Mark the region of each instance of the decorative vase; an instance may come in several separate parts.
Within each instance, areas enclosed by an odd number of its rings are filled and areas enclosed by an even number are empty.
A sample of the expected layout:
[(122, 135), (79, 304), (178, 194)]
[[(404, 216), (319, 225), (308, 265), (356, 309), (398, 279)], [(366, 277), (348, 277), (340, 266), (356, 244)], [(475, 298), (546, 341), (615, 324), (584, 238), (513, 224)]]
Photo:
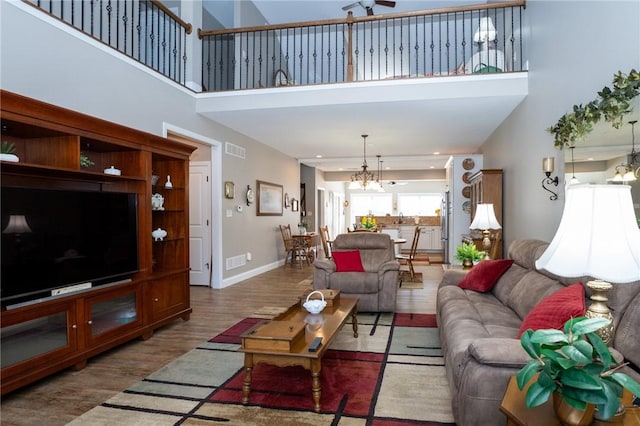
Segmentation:
[(6, 154), (2, 153), (4, 154), (0, 154), (0, 159), (1, 161), (14, 162), (19, 162), (19, 157), (13, 154)]
[(472, 259), (466, 258), (467, 259), (463, 259), (462, 265), (464, 270), (470, 269), (473, 267), (473, 263)]
[(591, 425), (594, 417), (595, 406), (591, 404), (588, 404), (586, 410), (580, 410), (572, 406), (563, 399), (561, 394), (557, 392), (552, 393), (553, 399), (553, 404), (556, 416), (563, 426), (586, 426)]

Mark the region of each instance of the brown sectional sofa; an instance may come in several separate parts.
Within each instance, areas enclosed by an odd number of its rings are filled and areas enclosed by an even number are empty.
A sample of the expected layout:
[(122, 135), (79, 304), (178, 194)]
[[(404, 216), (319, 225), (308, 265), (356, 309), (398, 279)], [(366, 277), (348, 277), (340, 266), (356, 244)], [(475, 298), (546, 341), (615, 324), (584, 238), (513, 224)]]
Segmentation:
[[(538, 240), (519, 240), (512, 243), (509, 248), (509, 257), (515, 261), (489, 293), (481, 293), (462, 289), (457, 285), (464, 276), (464, 272), (455, 270), (446, 271), (437, 291), (437, 317), (447, 374), (452, 395), (452, 406), (455, 420), (458, 426), (476, 425), (481, 426), (506, 424), (506, 419), (499, 409), (509, 378), (530, 360), (522, 348), (517, 337), (521, 321), (540, 300), (566, 286), (579, 281), (585, 284), (590, 278), (561, 278), (535, 268), (535, 261), (544, 251), (548, 244)], [(627, 367), (625, 371), (640, 381), (637, 367), (640, 363), (640, 280), (634, 283), (614, 285), (614, 289), (609, 292), (609, 307), (614, 312), (615, 336), (612, 345), (613, 351), (636, 366), (635, 371)], [(587, 299), (591, 295), (585, 285)]]

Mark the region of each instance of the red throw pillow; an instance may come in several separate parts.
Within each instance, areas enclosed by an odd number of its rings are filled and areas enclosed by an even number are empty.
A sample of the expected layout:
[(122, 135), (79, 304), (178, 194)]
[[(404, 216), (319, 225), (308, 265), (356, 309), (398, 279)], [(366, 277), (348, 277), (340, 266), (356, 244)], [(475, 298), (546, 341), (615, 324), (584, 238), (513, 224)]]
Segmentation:
[(484, 260), (475, 265), (458, 284), (459, 288), (467, 289), (479, 292), (488, 292), (494, 287), (498, 280), (514, 262), (512, 259), (498, 259), (494, 260)]
[(359, 250), (353, 251), (335, 251), (332, 253), (332, 257), (336, 265), (336, 272), (365, 272), (362, 263)]
[(518, 339), (526, 329), (536, 330), (543, 329), (562, 329), (566, 321), (572, 318), (584, 316), (586, 310), (585, 301), (585, 292), (582, 283), (578, 282), (562, 289), (548, 296), (540, 301), (527, 315), (524, 319), (519, 330)]

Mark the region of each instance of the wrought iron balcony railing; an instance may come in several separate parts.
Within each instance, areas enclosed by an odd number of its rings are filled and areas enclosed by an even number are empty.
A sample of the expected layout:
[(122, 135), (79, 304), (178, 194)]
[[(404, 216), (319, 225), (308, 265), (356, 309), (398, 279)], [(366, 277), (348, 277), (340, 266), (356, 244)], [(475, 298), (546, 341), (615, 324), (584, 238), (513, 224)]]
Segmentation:
[(184, 86), (188, 61), (186, 50), (187, 37), (192, 31), (192, 26), (182, 20), (158, 0), (24, 0), (25, 3), (30, 4), (101, 42), (142, 63)]
[[(297, 85), (327, 84), (344, 82), (523, 71), (525, 55), (522, 36), (523, 14), (526, 0), (514, 0), (505, 2), (384, 15), (355, 17), (350, 13), (343, 19), (209, 31), (197, 30), (202, 46), (202, 91), (223, 91)], [(198, 74), (186, 52), (192, 27), (157, 0), (22, 0), (185, 86), (187, 75)]]
[(391, 79), (523, 71), (522, 21), (525, 0), (517, 1), (375, 16), (354, 17), (351, 13), (344, 19), (208, 31), (199, 30), (198, 35), (203, 41), (203, 91), (221, 91), (293, 85), (306, 85)]

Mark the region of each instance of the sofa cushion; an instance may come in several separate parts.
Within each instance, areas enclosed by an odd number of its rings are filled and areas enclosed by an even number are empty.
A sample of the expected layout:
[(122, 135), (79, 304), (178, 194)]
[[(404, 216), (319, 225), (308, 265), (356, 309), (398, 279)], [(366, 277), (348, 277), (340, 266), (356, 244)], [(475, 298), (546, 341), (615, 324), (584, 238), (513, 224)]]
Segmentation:
[(541, 274), (536, 271), (528, 271), (520, 280), (511, 291), (507, 305), (516, 312), (521, 319), (522, 319), (544, 298), (566, 287), (553, 279)]
[(343, 295), (346, 294), (357, 294), (378, 293), (380, 283), (376, 272), (344, 272), (342, 273), (336, 273), (332, 274), (330, 288), (341, 291)]
[(518, 339), (526, 329), (536, 330), (553, 328), (554, 329), (562, 329), (566, 321), (573, 318), (585, 315), (585, 293), (582, 283), (576, 283), (560, 290), (547, 297), (537, 304), (524, 319), (519, 330)]
[(514, 262), (512, 259), (497, 259), (495, 260), (484, 260), (480, 262), (469, 271), (465, 277), (458, 283), (460, 288), (481, 292), (486, 292), (491, 291), (498, 280)]
[(357, 249), (352, 251), (347, 251), (333, 252), (332, 255), (334, 261), (336, 265), (336, 272), (364, 272), (361, 258), (360, 253)]

